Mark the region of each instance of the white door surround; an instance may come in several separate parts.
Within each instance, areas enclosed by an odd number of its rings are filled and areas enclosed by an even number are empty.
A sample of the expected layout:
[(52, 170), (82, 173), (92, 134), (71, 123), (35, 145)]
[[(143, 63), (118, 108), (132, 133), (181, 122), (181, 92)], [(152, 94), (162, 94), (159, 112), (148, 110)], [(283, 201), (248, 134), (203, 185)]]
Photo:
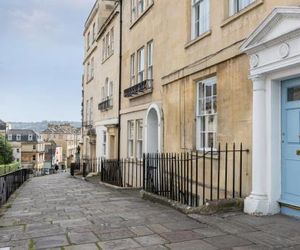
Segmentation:
[(163, 144), (163, 130), (162, 113), (161, 109), (159, 105), (155, 103), (152, 103), (148, 108), (145, 119), (145, 126), (144, 124), (145, 132), (145, 152), (148, 153), (157, 153), (162, 152)]
[(242, 45), (241, 51), (247, 53), (250, 57), (250, 78), (253, 82), (253, 111), (252, 170), (252, 191), (250, 195), (245, 201), (245, 212), (250, 214), (263, 215), (274, 214), (280, 211), (279, 203), (281, 192), (281, 81), (287, 79), (296, 77), (300, 75), (300, 7), (281, 7), (274, 9), (270, 15), (264, 20)]

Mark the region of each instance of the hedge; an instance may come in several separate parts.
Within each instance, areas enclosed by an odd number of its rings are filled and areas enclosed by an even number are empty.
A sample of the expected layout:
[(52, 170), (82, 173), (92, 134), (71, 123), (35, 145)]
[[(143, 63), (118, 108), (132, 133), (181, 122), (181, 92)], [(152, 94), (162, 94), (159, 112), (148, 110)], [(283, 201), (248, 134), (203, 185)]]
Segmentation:
[(8, 173), (13, 172), (21, 168), (20, 163), (18, 162), (14, 162), (9, 164), (4, 165), (0, 165), (0, 175), (4, 175)]

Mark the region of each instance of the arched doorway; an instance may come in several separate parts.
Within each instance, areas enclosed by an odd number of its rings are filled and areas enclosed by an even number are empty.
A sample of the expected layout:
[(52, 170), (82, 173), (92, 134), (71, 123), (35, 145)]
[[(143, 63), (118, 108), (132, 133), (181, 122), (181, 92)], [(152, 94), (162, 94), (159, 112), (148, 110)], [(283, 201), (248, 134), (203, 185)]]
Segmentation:
[(152, 104), (148, 109), (145, 121), (146, 121), (145, 128), (146, 141), (145, 142), (145, 149), (146, 153), (156, 153), (161, 152), (161, 133), (162, 129), (161, 122), (161, 113), (160, 109), (157, 104)]
[(158, 151), (158, 117), (156, 111), (153, 109), (151, 109), (148, 115), (147, 120), (147, 139), (148, 137), (147, 144), (147, 149), (148, 153), (157, 153)]

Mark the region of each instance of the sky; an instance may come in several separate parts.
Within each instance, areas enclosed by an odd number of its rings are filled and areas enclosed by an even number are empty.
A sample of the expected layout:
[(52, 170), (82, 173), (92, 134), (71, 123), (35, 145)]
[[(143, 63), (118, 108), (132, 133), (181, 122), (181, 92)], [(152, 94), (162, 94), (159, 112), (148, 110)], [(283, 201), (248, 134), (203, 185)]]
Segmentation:
[(81, 101), (81, 78), (83, 70), (82, 64), (83, 58), (83, 29), (85, 21), (96, 0), (0, 0), (0, 119), (11, 122), (20, 121), (26, 122), (47, 120), (80, 121)]

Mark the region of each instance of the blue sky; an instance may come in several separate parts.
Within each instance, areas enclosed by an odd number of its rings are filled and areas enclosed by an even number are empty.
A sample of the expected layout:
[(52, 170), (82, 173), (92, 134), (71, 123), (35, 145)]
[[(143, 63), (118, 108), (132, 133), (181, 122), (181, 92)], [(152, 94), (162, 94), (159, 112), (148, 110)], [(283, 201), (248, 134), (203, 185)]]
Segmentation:
[(84, 23), (95, 0), (0, 0), (0, 119), (7, 121), (31, 121), (54, 120), (80, 120), (82, 60), (83, 56), (83, 39), (82, 35)]

